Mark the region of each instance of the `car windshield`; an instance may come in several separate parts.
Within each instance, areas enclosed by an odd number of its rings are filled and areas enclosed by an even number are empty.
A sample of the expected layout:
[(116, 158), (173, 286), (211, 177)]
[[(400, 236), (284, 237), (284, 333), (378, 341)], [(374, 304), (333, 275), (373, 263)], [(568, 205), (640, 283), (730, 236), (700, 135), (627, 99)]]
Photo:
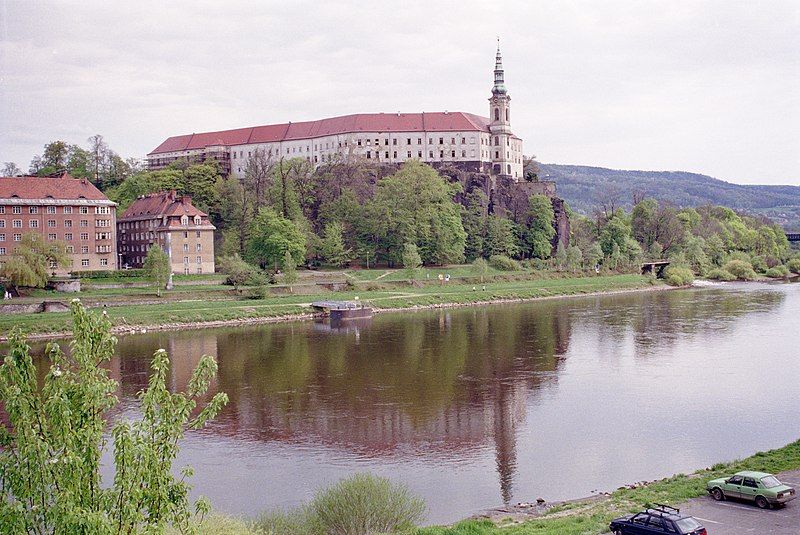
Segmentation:
[(781, 482), (774, 476), (768, 476), (761, 479), (762, 484), (767, 488), (771, 488), (776, 487), (781, 485)]
[(703, 527), (697, 520), (692, 517), (686, 517), (676, 521), (676, 524), (683, 533), (687, 533), (694, 530)]

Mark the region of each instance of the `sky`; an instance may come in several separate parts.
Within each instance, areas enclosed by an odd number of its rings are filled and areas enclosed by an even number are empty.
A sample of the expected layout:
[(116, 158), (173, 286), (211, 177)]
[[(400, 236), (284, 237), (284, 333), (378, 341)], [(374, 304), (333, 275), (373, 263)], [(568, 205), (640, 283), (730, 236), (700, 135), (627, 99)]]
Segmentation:
[(573, 1), (315, 1), (70, 1), (0, 0), (0, 162), (13, 161), (24, 170), (46, 142), (59, 139), (86, 147), (88, 137), (99, 133), (122, 157), (143, 157), (170, 135), (321, 118), (360, 112), (465, 111), (487, 116), (497, 35), (501, 38), (507, 86), (512, 100), (512, 130), (524, 140), (524, 152), (546, 163), (580, 164), (623, 169), (694, 171), (732, 182), (800, 185), (800, 0), (778, 1)]

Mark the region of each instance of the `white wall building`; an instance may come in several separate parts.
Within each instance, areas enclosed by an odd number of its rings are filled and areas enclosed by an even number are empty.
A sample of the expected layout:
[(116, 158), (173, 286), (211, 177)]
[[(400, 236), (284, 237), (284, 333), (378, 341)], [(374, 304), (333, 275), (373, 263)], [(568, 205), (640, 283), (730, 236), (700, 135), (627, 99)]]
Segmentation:
[(449, 163), (465, 170), (486, 172), (492, 175), (508, 177), (516, 181), (523, 178), (523, 141), (512, 133), (510, 119), (510, 98), (505, 87), (501, 53), (498, 45), (494, 74), (494, 83), (489, 101), (489, 118), (464, 112), (404, 113), (381, 113), (357, 114), (304, 122), (279, 124), (169, 137), (147, 156), (149, 169), (160, 169), (179, 159), (197, 162), (215, 158), (226, 172), (238, 177), (244, 173), (248, 160), (256, 150), (261, 150), (275, 158), (303, 158), (317, 167), (336, 156), (347, 159), (362, 159), (386, 163), (402, 163), (413, 158), (434, 165)]

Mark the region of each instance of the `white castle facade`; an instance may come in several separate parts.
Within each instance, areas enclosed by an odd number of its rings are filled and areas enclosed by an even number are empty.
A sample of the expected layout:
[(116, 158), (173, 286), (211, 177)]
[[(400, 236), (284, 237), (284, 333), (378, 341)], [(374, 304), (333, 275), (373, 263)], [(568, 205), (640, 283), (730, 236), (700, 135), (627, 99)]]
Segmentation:
[(465, 170), (483, 172), (520, 181), (523, 176), (523, 141), (511, 131), (510, 97), (505, 86), (501, 53), (498, 45), (494, 73), (494, 82), (489, 100), (489, 118), (464, 112), (404, 113), (379, 113), (357, 114), (312, 121), (286, 123), (169, 137), (147, 156), (149, 170), (160, 169), (179, 159), (197, 162), (213, 159), (219, 162), (224, 172), (240, 177), (245, 171), (248, 160), (258, 149), (273, 158), (302, 158), (317, 166), (336, 158), (351, 161), (355, 159), (396, 164), (415, 159), (434, 165), (451, 164)]

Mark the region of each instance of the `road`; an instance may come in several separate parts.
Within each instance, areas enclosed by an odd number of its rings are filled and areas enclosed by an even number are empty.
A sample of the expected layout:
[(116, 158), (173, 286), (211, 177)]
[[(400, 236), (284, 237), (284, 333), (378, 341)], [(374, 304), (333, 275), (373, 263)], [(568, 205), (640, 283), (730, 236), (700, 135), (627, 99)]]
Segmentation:
[[(706, 528), (709, 535), (743, 535), (752, 533), (776, 535), (800, 535), (800, 499), (795, 499), (782, 508), (762, 510), (750, 503), (737, 501), (725, 501), (717, 502), (709, 496), (696, 498), (678, 506), (682, 513), (687, 513), (698, 519)], [(795, 470), (778, 474), (778, 478), (783, 482), (792, 486), (800, 491), (800, 470)]]

